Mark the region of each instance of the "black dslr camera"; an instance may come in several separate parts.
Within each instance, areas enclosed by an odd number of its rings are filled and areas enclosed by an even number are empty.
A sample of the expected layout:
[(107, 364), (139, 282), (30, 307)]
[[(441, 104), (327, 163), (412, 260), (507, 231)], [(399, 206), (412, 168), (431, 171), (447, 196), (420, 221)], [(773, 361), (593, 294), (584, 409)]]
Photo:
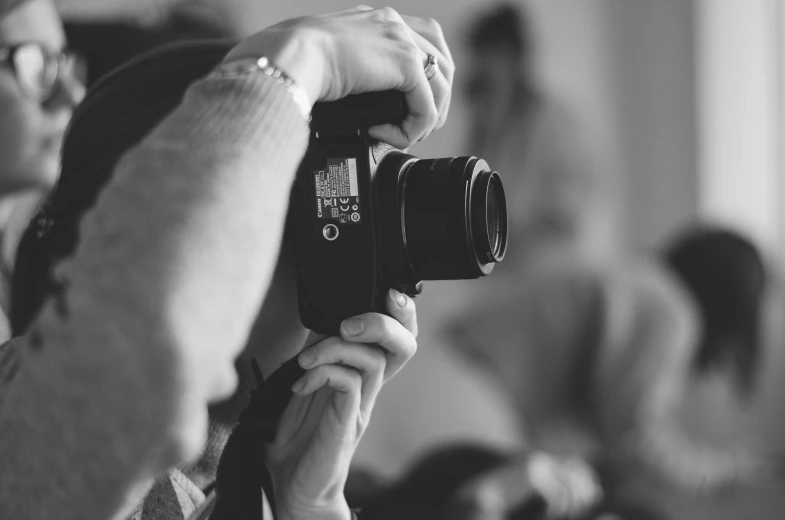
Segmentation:
[(419, 294), (422, 280), (474, 279), (489, 274), (504, 255), (507, 242), (507, 218), (506, 201), (501, 179), (484, 160), (473, 157), (420, 159), (368, 137), (367, 128), (382, 123), (400, 123), (406, 115), (405, 98), (400, 92), (390, 91), (351, 96), (337, 102), (316, 104), (313, 108), (309, 149), (300, 166), (292, 193), (290, 215), (294, 226), (300, 317), (304, 326), (318, 333), (336, 335), (343, 319), (368, 312), (384, 312), (384, 298), (390, 287), (413, 297)]

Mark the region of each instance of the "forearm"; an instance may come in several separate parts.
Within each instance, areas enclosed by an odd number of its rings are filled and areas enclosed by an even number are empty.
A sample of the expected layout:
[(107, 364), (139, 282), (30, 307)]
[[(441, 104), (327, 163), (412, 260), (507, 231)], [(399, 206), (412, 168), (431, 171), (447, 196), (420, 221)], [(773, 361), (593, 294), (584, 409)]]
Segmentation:
[(58, 303), (47, 305), (21, 347), (18, 369), (0, 394), (0, 518), (117, 518), (143, 493), (151, 479), (170, 466), (197, 455), (205, 434), (207, 402), (231, 391), (233, 359), (242, 347), (276, 263), (291, 182), (306, 146), (307, 128), (285, 89), (262, 76), (252, 79), (210, 79), (193, 86), (181, 107), (121, 161), (112, 180), (80, 227), (81, 240), (75, 256), (56, 270), (67, 289)]

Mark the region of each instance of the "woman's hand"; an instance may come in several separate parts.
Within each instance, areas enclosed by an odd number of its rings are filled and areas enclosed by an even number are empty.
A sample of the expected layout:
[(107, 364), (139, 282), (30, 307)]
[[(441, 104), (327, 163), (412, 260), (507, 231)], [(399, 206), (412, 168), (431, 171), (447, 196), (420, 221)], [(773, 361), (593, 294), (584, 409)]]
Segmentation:
[[(390, 8), (374, 9), (365, 5), (319, 16), (308, 16), (285, 21), (247, 38), (227, 55), (226, 61), (264, 55), (304, 87), (311, 101), (332, 101), (357, 93), (390, 90), (405, 92), (409, 111), (407, 118), (399, 125), (381, 125), (370, 129), (371, 136), (400, 148), (405, 148), (443, 126), (449, 107), (454, 70), (453, 60), (438, 23), (432, 20), (403, 16)], [(428, 53), (438, 57), (439, 72), (429, 81), (424, 72)]]
[(534, 499), (543, 499), (548, 518), (575, 518), (582, 517), (601, 501), (603, 495), (597, 476), (591, 467), (581, 459), (561, 457), (539, 452), (535, 452), (525, 457), (517, 458), (498, 468), (490, 471), (471, 481), (457, 493), (453, 505), (456, 512), (460, 512), (462, 519), (502, 519)]
[(273, 477), (277, 514), (280, 519), (335, 519), (348, 520), (349, 514), (343, 491), (353, 454), (368, 424), (373, 406), (382, 384), (396, 373), (412, 356), (416, 349), (417, 328), (415, 306), (411, 298), (391, 290), (387, 300), (388, 316), (370, 313), (346, 320), (341, 326), (341, 337), (328, 338), (305, 350), (299, 355), (299, 364), (308, 371), (293, 387), (295, 394), (280, 421), (275, 441), (267, 449), (267, 463)]

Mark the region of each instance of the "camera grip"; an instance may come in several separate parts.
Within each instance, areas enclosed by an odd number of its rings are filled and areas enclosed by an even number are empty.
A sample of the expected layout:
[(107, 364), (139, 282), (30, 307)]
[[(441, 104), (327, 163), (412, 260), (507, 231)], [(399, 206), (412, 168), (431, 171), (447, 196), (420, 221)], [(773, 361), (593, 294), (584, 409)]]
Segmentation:
[(338, 101), (323, 103), (317, 103), (313, 106), (311, 129), (319, 133), (354, 134), (358, 128), (366, 128), (381, 124), (400, 124), (405, 118), (408, 112), (408, 108), (405, 101), (405, 95), (401, 92), (392, 90), (377, 92), (372, 92), (348, 96)]

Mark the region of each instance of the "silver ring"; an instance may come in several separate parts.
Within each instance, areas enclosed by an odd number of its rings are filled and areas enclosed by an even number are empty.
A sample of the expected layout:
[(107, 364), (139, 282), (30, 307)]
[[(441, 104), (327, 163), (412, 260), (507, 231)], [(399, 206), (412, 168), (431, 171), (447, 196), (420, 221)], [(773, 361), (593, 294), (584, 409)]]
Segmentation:
[(431, 54), (427, 55), (428, 60), (424, 70), (425, 75), (426, 79), (430, 81), (437, 73), (439, 70), (438, 60), (437, 56)]

